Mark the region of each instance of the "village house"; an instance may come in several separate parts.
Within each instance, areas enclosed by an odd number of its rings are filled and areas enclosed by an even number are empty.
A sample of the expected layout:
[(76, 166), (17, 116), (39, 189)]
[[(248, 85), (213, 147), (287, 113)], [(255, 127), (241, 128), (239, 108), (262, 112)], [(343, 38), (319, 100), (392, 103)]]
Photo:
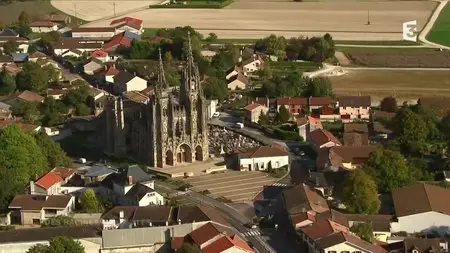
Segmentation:
[(80, 168), (78, 170), (81, 177), (84, 181), (85, 185), (88, 185), (102, 182), (104, 179), (118, 171), (116, 168), (111, 167), (104, 164), (93, 164), (95, 165), (88, 166), (84, 166)]
[(309, 141), (313, 147), (316, 151), (317, 152), (321, 149), (336, 146), (342, 146), (342, 144), (333, 134), (326, 130), (322, 129), (317, 129), (311, 132), (310, 131), (310, 136)]
[(45, 98), (36, 93), (31, 91), (26, 90), (21, 92), (16, 96), (16, 97), (11, 100), (10, 99), (7, 103), (11, 105), (14, 105), (21, 102), (34, 102), (41, 103), (43, 102)]
[(240, 72), (236, 75), (231, 77), (228, 81), (228, 82), (227, 86), (229, 90), (237, 90), (235, 89), (245, 90), (248, 86), (250, 83), (249, 79), (242, 73)]
[(53, 31), (57, 31), (58, 29), (58, 24), (50, 21), (34, 21), (29, 24), (30, 28), (31, 28), (32, 32), (39, 33), (47, 33)]
[(289, 166), (289, 156), (288, 152), (277, 147), (265, 146), (259, 146), (261, 147), (250, 148), (243, 151), (237, 154), (239, 163), (239, 167), (241, 171), (266, 171), (272, 169), (276, 169), (285, 166)]
[(376, 151), (376, 145), (367, 145), (365, 146), (334, 146), (320, 149), (316, 160), (317, 170), (320, 171), (333, 171), (335, 172), (339, 170), (353, 170), (361, 166), (368, 160), (371, 153)]
[(226, 80), (230, 80), (231, 78), (236, 76), (240, 73), (242, 73), (245, 77), (246, 75), (246, 74), (242, 72), (242, 68), (238, 66), (234, 66), (231, 70), (228, 71), (226, 76)]
[(6, 65), (12, 64), (14, 63), (12, 57), (8, 55), (0, 55), (0, 66), (2, 67), (6, 67)]
[(104, 71), (105, 66), (103, 62), (95, 58), (91, 58), (89, 62), (84, 65), (83, 66), (83, 72), (88, 75), (93, 75), (102, 71), (103, 69)]
[(369, 144), (369, 128), (367, 123), (345, 123), (344, 125), (344, 129), (343, 142), (345, 146), (364, 146)]
[(247, 120), (251, 122), (258, 123), (259, 119), (261, 114), (267, 114), (269, 110), (269, 108), (264, 105), (262, 105), (258, 103), (252, 102), (251, 104), (247, 105), (244, 109), (246, 113), (245, 117), (246, 119)]
[(253, 56), (248, 59), (244, 61), (240, 64), (244, 73), (247, 75), (249, 74), (247, 73), (252, 73), (262, 69), (264, 65), (264, 61), (260, 55), (254, 54)]
[(100, 39), (108, 39), (116, 35), (116, 28), (112, 27), (79, 27), (77, 28), (73, 28), (71, 32), (72, 34), (72, 38), (88, 38), (93, 39), (91, 38)]
[(34, 52), (30, 54), (29, 55), (28, 60), (32, 62), (36, 62), (40, 59), (48, 59), (48, 56), (45, 54), (41, 52), (37, 51)]
[(131, 91), (127, 92), (124, 92), (123, 94), (124, 98), (126, 98), (137, 103), (141, 103), (146, 104), (150, 101), (150, 98), (147, 96), (138, 91)]
[(48, 21), (56, 23), (60, 25), (64, 25), (69, 24), (73, 21), (69, 15), (59, 14), (50, 13), (45, 15), (40, 18), (41, 20)]
[(147, 88), (147, 81), (137, 76), (136, 75), (126, 71), (118, 71), (120, 72), (113, 77), (114, 82), (113, 85), (113, 89), (116, 94), (120, 94), (124, 92), (135, 91), (139, 91), (144, 89)]
[(366, 223), (372, 225), (374, 239), (378, 241), (384, 242), (386, 243), (388, 238), (391, 236), (391, 228), (390, 223), (393, 217), (390, 215), (375, 215), (355, 214), (344, 214), (349, 224), (349, 228), (356, 224), (361, 223)]
[(50, 171), (37, 180), (36, 182), (30, 181), (30, 185), (29, 187), (31, 195), (56, 195), (61, 194), (61, 186), (68, 182), (75, 174), (77, 170), (70, 168), (55, 168)]
[(117, 30), (122, 31), (127, 31), (135, 33), (140, 35), (144, 32), (143, 25), (143, 20), (131, 17), (125, 17), (111, 21), (110, 26), (114, 26)]
[(335, 172), (330, 170), (326, 171), (311, 171), (306, 175), (308, 175), (306, 183), (311, 187), (322, 194), (325, 198), (330, 199), (336, 199), (334, 198), (341, 199), (342, 187), (343, 187), (342, 183), (349, 172), (348, 170), (340, 170)]
[(448, 253), (448, 243), (445, 239), (435, 238), (418, 238), (408, 237), (398, 242), (390, 243), (388, 245), (388, 251), (391, 253)]
[(52, 195), (48, 196), (44, 195), (16, 195), (8, 207), (11, 211), (9, 214), (11, 224), (32, 225), (38, 225), (50, 218), (60, 215), (69, 215), (75, 207), (75, 199), (73, 196), (61, 195)]
[(319, 115), (322, 114), (322, 110), (325, 108), (331, 108), (333, 105), (333, 100), (329, 97), (325, 96), (327, 97), (308, 97), (307, 100), (308, 98), (307, 104), (308, 102), (308, 108), (311, 113), (315, 115)]
[(146, 185), (140, 183), (136, 183), (127, 191), (123, 197), (119, 199), (120, 205), (125, 205), (140, 206), (140, 207), (152, 205), (165, 205), (164, 197), (153, 189)]
[(113, 37), (102, 46), (102, 50), (110, 52), (115, 51), (119, 48), (129, 48), (133, 39), (132, 39), (126, 36), (126, 32), (124, 32), (113, 36)]
[[(68, 54), (66, 54), (66, 56), (70, 56), (71, 55), (77, 57), (78, 57), (80, 51), (82, 55), (82, 53), (85, 52), (89, 52), (97, 50), (102, 48), (103, 42), (95, 41), (83, 41), (79, 39), (69, 38), (62, 38), (62, 39), (56, 42), (52, 45), (53, 51), (55, 56), (61, 56), (68, 51), (72, 51), (72, 53)], [(73, 51), (76, 50), (78, 51)]]
[(281, 97), (276, 99), (276, 112), (278, 112), (280, 107), (283, 106), (293, 115), (304, 114), (307, 110), (307, 98), (299, 97)]
[(320, 119), (317, 119), (310, 116), (306, 116), (308, 117), (297, 118), (296, 120), (296, 124), (298, 128), (299, 134), (302, 138), (305, 141), (309, 141), (310, 135), (310, 133), (318, 129), (323, 129), (322, 123), (321, 123)]
[(3, 47), (5, 43), (9, 42), (13, 42), (17, 43), (18, 49), (16, 52), (17, 53), (27, 53), (28, 51), (29, 44), (29, 40), (25, 38), (21, 37), (11, 36), (0, 36), (0, 50), (3, 51), (4, 49)]
[(338, 102), (337, 104), (339, 108), (339, 113), (343, 119), (370, 119), (371, 96), (342, 96), (337, 98)]
[(244, 240), (240, 238), (232, 228), (224, 225), (211, 222), (209, 222), (194, 230), (188, 234), (183, 237), (173, 237), (172, 239), (171, 246), (172, 250), (176, 250), (180, 248), (185, 243), (189, 243), (197, 246), (202, 252), (207, 253), (235, 252), (233, 253), (249, 253), (254, 252), (252, 248), (248, 246), (248, 245)]
[[(392, 232), (404, 231), (408, 233), (414, 233), (419, 232), (428, 233), (437, 232), (440, 234), (446, 234), (450, 232), (450, 189), (428, 184), (420, 183), (396, 189), (392, 192), (392, 196), (397, 222), (392, 222)], [(410, 196), (414, 196), (413, 200)]]

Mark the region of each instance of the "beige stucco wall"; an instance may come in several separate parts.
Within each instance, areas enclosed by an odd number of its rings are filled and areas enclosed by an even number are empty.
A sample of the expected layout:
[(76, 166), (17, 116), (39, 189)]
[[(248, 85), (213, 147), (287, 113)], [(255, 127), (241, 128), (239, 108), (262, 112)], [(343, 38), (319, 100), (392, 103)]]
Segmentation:
[[(343, 251), (353, 252), (355, 251), (368, 252), (358, 248), (356, 248), (346, 243), (341, 243), (336, 245), (335, 245), (331, 247), (324, 249), (324, 253), (329, 253), (329, 251), (334, 251), (337, 253), (339, 253)], [(321, 253), (321, 251), (320, 250), (316, 250), (316, 253)]]
[(341, 115), (361, 115), (361, 117), (365, 117), (369, 116), (370, 111), (370, 107), (339, 107), (340, 116)]
[(258, 170), (263, 170), (263, 171), (267, 170), (269, 162), (271, 162), (271, 165), (273, 169), (275, 169), (289, 164), (289, 157), (287, 156), (279, 156), (275, 157), (269, 157), (251, 158), (247, 158), (239, 159), (239, 167), (243, 167), (243, 169), (248, 169), (248, 165), (251, 165), (251, 170), (254, 171), (256, 170), (256, 167), (258, 167)]
[(41, 211), (21, 211), (21, 216), (22, 224), (25, 225), (29, 225), (33, 224), (33, 219), (39, 219), (41, 223), (42, 222), (44, 217), (43, 216), (43, 212)]
[(143, 79), (138, 77), (135, 77), (127, 83), (125, 88), (124, 91), (139, 91), (143, 90), (147, 88), (147, 81)]
[(246, 85), (242, 82), (236, 79), (237, 80), (231, 81), (233, 82), (228, 83), (228, 89), (232, 90), (236, 90), (237, 88), (241, 89), (245, 89), (246, 87)]

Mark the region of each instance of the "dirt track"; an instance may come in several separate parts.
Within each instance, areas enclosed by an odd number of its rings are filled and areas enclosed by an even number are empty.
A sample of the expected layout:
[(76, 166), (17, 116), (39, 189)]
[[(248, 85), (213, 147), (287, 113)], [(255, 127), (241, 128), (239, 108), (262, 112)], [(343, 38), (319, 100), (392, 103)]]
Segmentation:
[[(301, 35), (312, 36), (328, 32), (332, 33), (333, 37), (340, 40), (401, 40), (402, 23), (411, 20), (417, 20), (419, 30), (423, 27), (436, 4), (435, 2), (422, 1), (382, 2), (306, 2), (302, 3), (292, 2), (246, 2), (240, 1), (232, 4), (224, 9), (151, 9), (135, 12), (132, 16), (145, 20), (145, 26), (155, 28), (163, 27), (168, 28), (179, 26), (189, 25), (199, 30), (203, 33), (215, 32), (220, 38), (258, 38), (266, 36), (272, 33), (289, 37)], [(102, 26), (110, 21), (98, 21), (88, 24), (88, 26)], [(367, 25), (367, 17), (369, 11), (371, 24)]]

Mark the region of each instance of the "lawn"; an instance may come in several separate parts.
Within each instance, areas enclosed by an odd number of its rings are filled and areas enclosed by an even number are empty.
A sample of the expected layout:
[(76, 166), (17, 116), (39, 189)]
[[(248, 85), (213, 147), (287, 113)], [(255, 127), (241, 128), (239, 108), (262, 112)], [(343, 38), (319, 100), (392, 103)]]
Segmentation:
[(157, 34), (155, 33), (161, 28), (144, 28), (144, 31), (141, 36), (143, 39), (151, 37)]
[(450, 31), (450, 4), (447, 3), (447, 4), (441, 12), (438, 18), (434, 24), (431, 30), (427, 35), (427, 39), (433, 42), (447, 46), (450, 46), (450, 35), (449, 37)]
[[(0, 5), (0, 21), (6, 24), (10, 24), (17, 21), (18, 17), (22, 11), (27, 12), (32, 19), (38, 19), (46, 14), (55, 13), (61, 14), (62, 12), (55, 8), (51, 5), (50, 1), (46, 0), (37, 0), (33, 1), (14, 1), (13, 3), (6, 5)], [(72, 17), (73, 22), (75, 17)]]
[(428, 96), (435, 97), (440, 97), (444, 96), (450, 98), (450, 71), (428, 70), (419, 71), (401, 70), (366, 70), (350, 69), (348, 73), (342, 76), (337, 76), (329, 77), (332, 82), (334, 92), (338, 95), (372, 95), (372, 101), (380, 100), (386, 96), (395, 96), (400, 104), (404, 101), (414, 102), (420, 97)]
[(287, 74), (288, 73), (300, 71), (298, 72), (307, 72), (317, 70), (321, 65), (320, 63), (314, 62), (306, 62), (308, 61), (302, 62), (284, 61), (281, 61), (277, 62), (269, 62), (269, 66), (272, 70), (274, 74), (277, 73)]

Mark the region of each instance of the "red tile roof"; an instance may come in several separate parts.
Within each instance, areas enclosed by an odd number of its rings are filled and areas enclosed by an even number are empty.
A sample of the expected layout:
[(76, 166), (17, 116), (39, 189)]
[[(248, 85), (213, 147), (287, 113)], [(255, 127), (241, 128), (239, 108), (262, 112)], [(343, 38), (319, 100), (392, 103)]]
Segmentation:
[(313, 240), (316, 240), (338, 232), (342, 232), (349, 233), (349, 228), (332, 221), (327, 219), (328, 220), (320, 220), (312, 224), (312, 225), (301, 229), (303, 233), (304, 233), (310, 238)]
[(96, 51), (92, 51), (90, 55), (92, 56), (90, 57), (104, 57), (108, 56), (108, 53), (102, 50), (94, 50)]
[(332, 104), (333, 101), (332, 100), (330, 97), (310, 97), (309, 100), (309, 105), (312, 106), (323, 106)]
[(141, 26), (143, 24), (143, 20), (131, 17), (125, 17), (111, 21), (110, 25), (116, 25), (114, 24), (124, 23), (132, 25), (136, 25)]
[(62, 177), (57, 174), (53, 172), (49, 172), (36, 181), (36, 184), (42, 187), (47, 190), (48, 189), (52, 186), (59, 182), (63, 181)]
[(117, 69), (115, 69), (117, 68), (113, 65), (109, 67), (105, 73), (105, 76), (113, 76), (117, 75), (120, 71)]
[(23, 100), (30, 102), (43, 102), (45, 98), (36, 93), (26, 90), (22, 92), (17, 96), (17, 97)]
[(320, 119), (317, 119), (313, 117), (309, 116), (308, 115), (308, 120), (310, 124), (311, 125), (315, 126), (317, 128), (323, 128), (321, 123)]
[(256, 109), (261, 106), (263, 105), (257, 103), (253, 103), (251, 104), (250, 104), (244, 107), (245, 110), (248, 111), (252, 111)]
[(227, 236), (224, 236), (210, 244), (204, 248), (202, 249), (202, 253), (220, 253), (234, 247), (237, 247), (248, 252), (253, 252), (253, 250), (245, 243), (238, 239), (234, 240)]
[(66, 178), (70, 177), (76, 173), (76, 170), (72, 168), (55, 168), (50, 172), (52, 172), (59, 176), (63, 179), (65, 180)]
[(111, 49), (112, 47), (119, 46), (130, 47), (131, 45), (132, 40), (124, 35), (124, 33), (120, 33), (112, 37), (110, 41), (109, 41), (103, 45), (102, 49), (107, 50)]
[(261, 146), (259, 147), (249, 148), (244, 150), (238, 154), (239, 158), (253, 158), (268, 157), (287, 156), (290, 154), (284, 150), (280, 147), (274, 146)]
[(310, 137), (312, 142), (318, 146), (318, 147), (325, 144), (329, 142), (332, 142), (338, 145), (342, 146), (341, 142), (331, 133), (325, 130), (321, 129), (317, 129), (310, 133)]
[(281, 98), (276, 99), (277, 105), (307, 105), (307, 98), (299, 97), (281, 97)]

